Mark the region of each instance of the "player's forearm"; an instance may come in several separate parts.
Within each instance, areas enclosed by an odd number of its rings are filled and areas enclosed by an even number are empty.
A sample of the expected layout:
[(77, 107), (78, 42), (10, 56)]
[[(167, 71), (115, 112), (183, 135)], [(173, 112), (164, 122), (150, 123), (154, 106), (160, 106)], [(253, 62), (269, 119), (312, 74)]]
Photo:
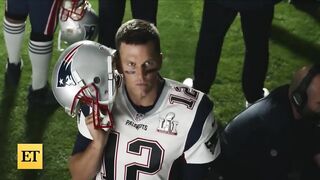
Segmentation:
[(87, 179), (92, 179), (96, 176), (98, 169), (100, 169), (101, 164), (102, 160), (104, 146), (103, 144), (92, 141), (92, 142), (87, 148), (84, 152), (73, 155), (69, 160), (69, 167), (72, 178), (78, 180), (82, 179), (89, 180)]

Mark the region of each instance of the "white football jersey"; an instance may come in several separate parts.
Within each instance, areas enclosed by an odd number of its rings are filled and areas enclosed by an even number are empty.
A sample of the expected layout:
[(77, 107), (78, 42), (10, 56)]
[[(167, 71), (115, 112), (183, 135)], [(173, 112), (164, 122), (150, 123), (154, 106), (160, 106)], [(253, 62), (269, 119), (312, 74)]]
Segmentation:
[(217, 137), (217, 124), (214, 120), (212, 114), (212, 109), (213, 105), (207, 96), (200, 92), (175, 81), (165, 79), (165, 84), (160, 96), (152, 110), (144, 114), (138, 113), (131, 104), (127, 96), (124, 86), (120, 86), (112, 111), (114, 122), (114, 128), (109, 137), (104, 156), (100, 172), (97, 174), (96, 179), (129, 180), (165, 180), (169, 179), (170, 171), (175, 160), (183, 156), (187, 164), (204, 164), (212, 161), (220, 154), (220, 146)]

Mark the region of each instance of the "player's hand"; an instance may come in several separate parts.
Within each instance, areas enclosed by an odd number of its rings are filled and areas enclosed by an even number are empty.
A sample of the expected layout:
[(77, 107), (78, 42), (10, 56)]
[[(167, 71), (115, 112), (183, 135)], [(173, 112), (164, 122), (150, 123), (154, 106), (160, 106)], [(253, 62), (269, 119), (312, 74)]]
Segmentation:
[(99, 144), (104, 146), (106, 144), (107, 140), (110, 130), (110, 129), (107, 131), (100, 129), (96, 129), (94, 128), (93, 119), (93, 115), (92, 113), (86, 117), (85, 120), (86, 124), (93, 139), (93, 141), (99, 143)]

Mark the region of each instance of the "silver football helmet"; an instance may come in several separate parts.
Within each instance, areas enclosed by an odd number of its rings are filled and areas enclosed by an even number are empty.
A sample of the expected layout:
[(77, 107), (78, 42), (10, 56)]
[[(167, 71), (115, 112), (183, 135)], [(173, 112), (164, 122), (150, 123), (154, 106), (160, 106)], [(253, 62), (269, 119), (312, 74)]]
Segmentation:
[(93, 40), (97, 37), (98, 33), (98, 17), (91, 5), (88, 1), (84, 0), (64, 0), (60, 9), (59, 16), (59, 24), (60, 28), (58, 36), (58, 50), (63, 51), (61, 43), (63, 42), (65, 44), (70, 45), (76, 42), (83, 40)]
[(69, 46), (60, 56), (53, 71), (52, 78), (52, 90), (55, 97), (59, 103), (65, 110), (71, 116), (79, 115), (81, 106), (84, 105), (90, 106), (92, 111), (95, 128), (112, 128), (113, 122), (111, 111), (112, 105), (114, 101), (117, 89), (115, 80), (116, 76), (112, 61), (112, 55), (114, 50), (95, 42), (87, 40), (80, 41)]

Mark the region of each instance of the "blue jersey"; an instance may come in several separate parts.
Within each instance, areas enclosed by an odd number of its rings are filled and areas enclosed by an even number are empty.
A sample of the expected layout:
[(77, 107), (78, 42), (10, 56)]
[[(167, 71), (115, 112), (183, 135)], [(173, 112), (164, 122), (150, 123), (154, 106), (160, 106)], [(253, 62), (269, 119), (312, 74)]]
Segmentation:
[(30, 20), (32, 31), (36, 33), (40, 33), (46, 35), (51, 35), (53, 34), (57, 24), (58, 13), (60, 6), (62, 0), (6, 0), (5, 12), (7, 17), (17, 20), (26, 20), (28, 15)]

